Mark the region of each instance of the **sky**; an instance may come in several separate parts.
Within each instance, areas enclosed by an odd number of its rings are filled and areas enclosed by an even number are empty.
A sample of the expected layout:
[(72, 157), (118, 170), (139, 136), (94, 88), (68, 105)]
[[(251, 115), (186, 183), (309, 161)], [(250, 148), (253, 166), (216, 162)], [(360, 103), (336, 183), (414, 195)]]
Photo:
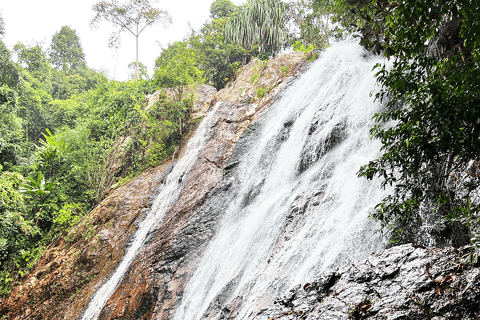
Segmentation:
[[(122, 36), (122, 45), (118, 51), (109, 48), (107, 44), (110, 33), (118, 29), (106, 21), (101, 22), (98, 29), (91, 29), (89, 23), (93, 16), (92, 5), (100, 0), (0, 0), (0, 11), (5, 23), (6, 32), (3, 41), (10, 50), (18, 42), (28, 45), (40, 43), (45, 50), (51, 43), (52, 36), (60, 30), (62, 26), (67, 25), (76, 31), (80, 38), (88, 66), (93, 69), (105, 71), (109, 78), (117, 80), (127, 80), (130, 74), (128, 64), (135, 61), (135, 37), (125, 31)], [(184, 39), (189, 33), (189, 23), (195, 29), (199, 29), (209, 18), (209, 11), (212, 0), (160, 0), (152, 5), (157, 8), (168, 11), (174, 23), (166, 29), (159, 25), (147, 27), (139, 37), (139, 61), (146, 65), (149, 75), (153, 73), (155, 59), (159, 56), (163, 48), (167, 47), (169, 43)], [(244, 3), (244, 0), (233, 0), (232, 2), (238, 5)]]

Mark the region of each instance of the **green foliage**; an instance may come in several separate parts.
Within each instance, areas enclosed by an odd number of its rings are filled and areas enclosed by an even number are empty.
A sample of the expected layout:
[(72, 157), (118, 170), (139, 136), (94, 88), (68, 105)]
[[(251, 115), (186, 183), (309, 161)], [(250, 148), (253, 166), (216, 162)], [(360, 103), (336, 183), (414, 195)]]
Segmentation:
[(14, 47), (14, 51), (18, 58), (18, 63), (22, 65), (30, 74), (32, 76), (43, 84), (43, 85), (50, 92), (50, 88), (52, 75), (50, 64), (45, 53), (39, 45), (28, 47), (21, 43), (17, 43)]
[(129, 78), (131, 79), (135, 79), (135, 72), (137, 71), (138, 75), (137, 74), (139, 80), (145, 80), (149, 78), (147, 71), (147, 68), (143, 63), (139, 62), (138, 65), (138, 70), (135, 69), (137, 68), (136, 62), (132, 62), (128, 64), (128, 68), (130, 71)]
[(47, 183), (41, 171), (39, 171), (36, 179), (28, 177), (26, 178), (27, 182), (19, 188), (19, 191), (26, 194), (29, 201), (30, 212), (27, 212), (27, 217), (36, 220), (35, 225), (37, 225), (44, 231), (48, 231), (51, 226), (54, 211), (58, 209), (57, 204), (58, 200), (51, 197), (51, 193), (55, 186), (54, 182)]
[(0, 175), (0, 211), (2, 214), (8, 211), (21, 211), (24, 206), (23, 198), (21, 194), (18, 190), (21, 184), (25, 183), (25, 179), (19, 173), (9, 172), (2, 172)]
[(225, 38), (230, 41), (248, 49), (258, 46), (260, 53), (265, 53), (271, 55), (275, 55), (281, 48), (286, 40), (286, 21), (285, 21), (287, 5), (279, 0), (250, 0), (235, 10), (233, 14), (229, 17), (225, 26)]
[(239, 68), (250, 61), (251, 57), (258, 55), (258, 48), (248, 50), (238, 45), (226, 42), (224, 38), (224, 29), (227, 18), (219, 18), (205, 24), (199, 32), (192, 32), (188, 40), (189, 45), (195, 51), (196, 65), (200, 70), (204, 72), (203, 76), (207, 83), (215, 87), (219, 90), (225, 86), (227, 82), (234, 79)]
[(181, 42), (177, 41), (170, 45), (162, 53), (157, 59), (155, 63), (154, 81), (156, 85), (165, 88), (171, 87), (170, 88), (190, 85), (203, 82), (202, 73), (196, 66), (195, 51), (188, 47), (186, 42)]
[(63, 205), (63, 206), (56, 215), (53, 221), (54, 223), (54, 229), (63, 232), (68, 232), (68, 230), (80, 221), (81, 217), (85, 214), (83, 208), (81, 204), (73, 204), (67, 203)]
[(22, 127), (22, 120), (17, 115), (17, 96), (15, 91), (4, 85), (5, 86), (0, 87), (0, 164), (4, 164), (7, 170), (9, 165), (15, 164), (21, 151), (20, 149), (23, 136)]
[(193, 123), (190, 117), (193, 105), (193, 95), (185, 99), (179, 100), (167, 97), (164, 91), (162, 92), (156, 104), (147, 110), (141, 110), (142, 117), (147, 127), (142, 138), (143, 144), (147, 147), (146, 151), (148, 156), (147, 159), (149, 165), (156, 165), (170, 156), (174, 154), (180, 144), (185, 133), (189, 131)]
[(38, 140), (41, 136), (42, 131), (49, 127), (52, 128), (52, 117), (53, 111), (50, 104), (52, 101), (52, 97), (45, 88), (42, 82), (31, 76), (29, 72), (23, 69), (22, 76), (22, 84), (17, 91), (18, 101), (18, 109), (17, 114), (23, 121), (23, 125), (29, 141), (34, 142)]
[(290, 6), (290, 15), (294, 23), (294, 33), (291, 37), (296, 41), (297, 40), (306, 45), (312, 44), (316, 48), (323, 48), (327, 47), (331, 38), (342, 39), (353, 32), (360, 32), (361, 42), (367, 48), (372, 49), (378, 54), (384, 49), (382, 45), (387, 38), (383, 37), (385, 26), (385, 17), (398, 5), (398, 1), (389, 0), (375, 1), (353, 0), (303, 0)]
[(294, 47), (298, 47), (302, 45), (306, 47), (310, 47), (322, 49), (328, 47), (330, 37), (341, 38), (341, 30), (337, 24), (331, 24), (331, 13), (314, 11), (312, 1), (299, 1), (297, 2), (290, 2), (287, 14), (289, 22), (289, 41)]
[(212, 19), (225, 18), (235, 11), (236, 7), (230, 0), (216, 0), (214, 1), (213, 1), (210, 7), (210, 16)]
[(43, 174), (39, 170), (38, 175), (36, 180), (26, 177), (27, 182), (19, 188), (19, 191), (29, 195), (36, 196), (40, 198), (41, 202), (43, 202), (53, 188), (55, 184), (53, 183), (46, 183)]
[(68, 73), (70, 70), (74, 70), (86, 67), (85, 56), (81, 44), (80, 39), (75, 30), (72, 29), (68, 26), (62, 26), (61, 30), (52, 37), (52, 42), (49, 49), (49, 57), (52, 64), (58, 70), (62, 70)]
[(296, 41), (292, 46), (294, 50), (294, 51), (299, 52), (309, 53), (310, 51), (314, 49), (314, 46), (311, 44), (307, 47), (299, 41)]
[(259, 99), (262, 99), (266, 93), (267, 90), (266, 89), (262, 87), (258, 87), (256, 90), (256, 94)]
[[(375, 95), (379, 99), (388, 102), (386, 110), (375, 115), (376, 125), (371, 131), (373, 137), (382, 140), (384, 155), (361, 168), (360, 175), (371, 179), (375, 176), (381, 177), (384, 185), (393, 185), (394, 193), (383, 199), (372, 215), (395, 234), (400, 235), (427, 217), (442, 218), (468, 226), (472, 232), (478, 225), (479, 202), (473, 201), (480, 185), (478, 170), (480, 123), (480, 72), (478, 66), (480, 62), (480, 38), (473, 30), (480, 21), (480, 5), (465, 1), (454, 1), (444, 0), (433, 3), (413, 0), (407, 0), (385, 16), (385, 36), (390, 40), (384, 44), (388, 54), (394, 54), (394, 65), (389, 71), (385, 66), (377, 65), (377, 78), (383, 89)], [(453, 243), (458, 246), (466, 243), (458, 234), (453, 234)], [(444, 41), (445, 34), (449, 34), (450, 40)]]
[(12, 279), (9, 272), (6, 271), (5, 268), (9, 261), (16, 256), (24, 249), (29, 238), (38, 234), (38, 229), (32, 221), (25, 218), (23, 214), (26, 206), (23, 196), (19, 191), (19, 186), (25, 182), (24, 178), (19, 173), (3, 172), (0, 176), (0, 295), (10, 288)]
[(54, 137), (48, 128), (46, 130), (47, 134), (43, 133), (44, 139), (40, 139), (41, 147), (37, 146), (37, 152), (38, 162), (41, 168), (48, 172), (47, 177), (50, 177), (54, 174), (57, 167), (66, 155), (69, 150), (69, 145), (63, 139)]
[(0, 39), (0, 86), (7, 86), (11, 88), (16, 88), (20, 81), (20, 76), (16, 65), (11, 59), (11, 52), (7, 48), (4, 43)]
[[(143, 101), (145, 94), (154, 91), (150, 83), (142, 84), (137, 96), (125, 87), (114, 93), (115, 97), (108, 96), (112, 104), (101, 97), (102, 91), (91, 90), (100, 84), (111, 85), (103, 74), (87, 68), (81, 60), (68, 62), (69, 70), (58, 70), (50, 66), (50, 62), (40, 46), (27, 46), (18, 43), (14, 48), (20, 64), (12, 62), (10, 53), (0, 40), (0, 172), (0, 240), (0, 294), (7, 294), (13, 285), (33, 266), (43, 250), (54, 237), (76, 222), (85, 213), (85, 209), (95, 203), (100, 197), (96, 197), (97, 187), (91, 178), (93, 171), (99, 169), (99, 165), (114, 142), (122, 132), (128, 132), (132, 126), (130, 119), (142, 119), (138, 112), (127, 112), (129, 106), (133, 110), (132, 101)], [(75, 141), (74, 149), (68, 147), (71, 141)], [(105, 170), (94, 174), (101, 175)], [(92, 136), (92, 131), (99, 135)], [(109, 136), (102, 136), (103, 131)]]

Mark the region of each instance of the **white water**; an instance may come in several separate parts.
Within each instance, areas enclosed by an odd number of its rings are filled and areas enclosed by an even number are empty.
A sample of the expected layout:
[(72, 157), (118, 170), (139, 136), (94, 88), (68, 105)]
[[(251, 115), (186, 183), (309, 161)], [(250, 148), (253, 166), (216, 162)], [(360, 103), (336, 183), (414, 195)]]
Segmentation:
[(140, 224), (122, 260), (113, 274), (108, 281), (95, 293), (83, 315), (82, 320), (90, 320), (97, 319), (102, 309), (115, 290), (127, 271), (131, 263), (139, 251), (144, 245), (147, 238), (151, 231), (155, 230), (165, 213), (170, 209), (177, 199), (182, 189), (182, 185), (183, 175), (189, 171), (194, 163), (198, 158), (200, 152), (203, 148), (205, 143), (207, 134), (211, 124), (212, 119), (219, 105), (217, 104), (208, 114), (197, 129), (194, 135), (189, 141), (186, 149), (186, 153), (175, 165), (172, 171), (166, 178), (166, 180), (155, 200), (150, 211), (145, 218)]
[[(311, 281), (315, 274), (328, 268), (365, 258), (385, 245), (373, 234), (376, 227), (368, 214), (384, 195), (378, 183), (355, 177), (359, 167), (379, 155), (380, 143), (370, 140), (369, 129), (372, 125), (372, 116), (380, 107), (368, 94), (376, 87), (372, 68), (377, 61), (365, 58), (366, 54), (355, 40), (351, 39), (327, 49), (315, 64), (288, 88), (263, 117), (259, 127), (259, 139), (240, 160), (238, 179), (239, 191), (223, 201), (231, 204), (223, 214), (218, 230), (187, 287), (181, 304), (174, 315), (174, 320), (220, 319), (219, 310), (225, 306), (230, 310), (235, 309), (235, 319), (250, 319), (262, 309), (269, 306), (275, 297), (281, 295), (295, 285)], [(303, 150), (308, 149), (306, 157), (315, 158), (316, 151), (323, 149), (325, 154), (305, 171), (299, 174), (298, 168)], [(303, 215), (293, 217), (289, 212), (298, 197), (311, 198)], [(321, 142), (326, 141), (335, 127), (341, 127), (342, 141), (330, 150)], [(279, 145), (279, 137), (285, 130), (284, 124), (293, 120), (290, 133)], [(244, 197), (255, 189), (261, 189), (256, 198), (245, 206)], [(319, 119), (322, 123), (312, 135), (308, 134), (312, 122)], [(238, 304), (239, 296), (244, 300)]]

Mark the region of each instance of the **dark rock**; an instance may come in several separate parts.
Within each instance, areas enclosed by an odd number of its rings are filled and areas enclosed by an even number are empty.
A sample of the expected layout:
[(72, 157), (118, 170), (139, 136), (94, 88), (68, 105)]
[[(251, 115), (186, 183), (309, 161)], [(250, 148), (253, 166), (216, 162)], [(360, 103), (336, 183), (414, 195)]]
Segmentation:
[(354, 265), (333, 270), (321, 274), (316, 280), (303, 285), (298, 285), (281, 298), (277, 299), (273, 306), (255, 317), (256, 320), (271, 319), (320, 319), (324, 320), (351, 319), (467, 319), (480, 319), (480, 267), (462, 264), (460, 259), (467, 251), (463, 249), (459, 250), (451, 247), (443, 249), (424, 248), (408, 244), (388, 249)]

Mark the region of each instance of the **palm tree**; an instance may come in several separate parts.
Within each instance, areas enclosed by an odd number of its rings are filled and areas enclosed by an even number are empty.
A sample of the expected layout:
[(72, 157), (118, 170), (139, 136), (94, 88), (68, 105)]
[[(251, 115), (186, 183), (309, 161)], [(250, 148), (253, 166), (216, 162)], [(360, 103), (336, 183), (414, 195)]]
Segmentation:
[(255, 46), (259, 46), (260, 53), (267, 53), (274, 55), (279, 51), (286, 37), (285, 13), (288, 5), (279, 0), (250, 0), (245, 4), (237, 9), (228, 19), (225, 28), (225, 37), (227, 40), (249, 49)]

